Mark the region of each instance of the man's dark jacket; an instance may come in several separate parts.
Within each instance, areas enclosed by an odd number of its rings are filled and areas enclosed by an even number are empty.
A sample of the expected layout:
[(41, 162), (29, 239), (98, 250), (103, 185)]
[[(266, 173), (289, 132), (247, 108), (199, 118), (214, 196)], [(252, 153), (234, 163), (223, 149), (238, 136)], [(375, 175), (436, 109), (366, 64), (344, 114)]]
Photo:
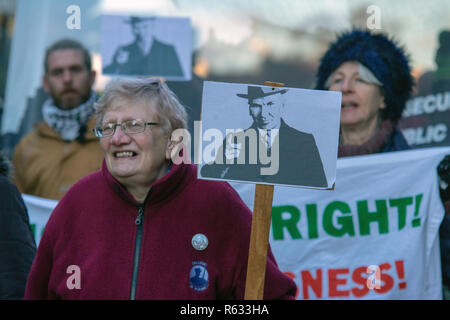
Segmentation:
[(7, 160), (0, 151), (0, 300), (9, 299), (22, 299), (24, 294), (25, 287), (28, 274), (36, 252), (36, 247), (33, 235), (29, 223), (28, 213), (20, 193), (17, 189), (8, 179), (9, 166)]
[[(183, 76), (183, 72), (175, 49), (172, 45), (166, 44), (155, 39), (152, 44), (150, 51), (147, 55), (143, 54), (139, 46), (137, 41), (119, 48), (114, 56), (112, 64), (103, 69), (103, 73), (116, 74), (145, 75), (158, 76)], [(128, 56), (128, 61), (121, 65), (116, 62), (116, 57), (119, 51), (126, 51)]]
[[(234, 180), (253, 181), (259, 183), (266, 183), (296, 185), (318, 187), (327, 187), (327, 182), (323, 167), (322, 161), (314, 138), (312, 134), (299, 131), (289, 126), (281, 118), (281, 125), (279, 131), (279, 162), (278, 173), (274, 175), (261, 175), (261, 168), (270, 167), (270, 164), (264, 165), (260, 163), (259, 158), (257, 164), (250, 164), (248, 144), (248, 138), (245, 144), (245, 164), (226, 164), (223, 150), (226, 145), (226, 141), (223, 142), (223, 146), (218, 150), (218, 156), (223, 155), (222, 164), (208, 164), (202, 167), (201, 173), (203, 177), (218, 178)], [(258, 132), (255, 124), (253, 124), (250, 128)], [(258, 140), (258, 155), (259, 153), (259, 138)]]

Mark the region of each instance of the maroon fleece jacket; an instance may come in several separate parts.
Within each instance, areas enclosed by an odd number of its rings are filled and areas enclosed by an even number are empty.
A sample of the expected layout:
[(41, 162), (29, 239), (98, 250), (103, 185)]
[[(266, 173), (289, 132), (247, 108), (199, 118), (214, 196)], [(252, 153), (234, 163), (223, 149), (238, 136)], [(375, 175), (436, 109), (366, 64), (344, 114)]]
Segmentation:
[[(196, 167), (192, 165), (173, 165), (171, 171), (153, 184), (144, 204), (140, 205), (109, 172), (104, 162), (102, 170), (91, 174), (77, 182), (60, 201), (49, 218), (27, 281), (25, 299), (243, 299), (244, 294), (251, 224), (251, 212), (228, 183), (196, 179)], [(278, 269), (273, 255), (269, 248), (264, 295), (264, 299), (292, 299), (296, 290), (295, 283)], [(196, 250), (191, 243), (192, 237), (199, 233), (204, 234), (208, 240), (208, 247), (202, 251)], [(140, 206), (142, 219), (138, 219)]]

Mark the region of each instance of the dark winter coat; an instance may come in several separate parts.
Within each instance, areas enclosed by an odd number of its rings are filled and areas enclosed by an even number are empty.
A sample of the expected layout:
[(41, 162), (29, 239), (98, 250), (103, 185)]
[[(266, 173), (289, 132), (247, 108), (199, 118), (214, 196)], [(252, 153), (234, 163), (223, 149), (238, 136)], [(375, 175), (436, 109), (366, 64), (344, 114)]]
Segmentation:
[(399, 129), (395, 129), (391, 137), (387, 142), (380, 152), (382, 153), (385, 152), (390, 152), (397, 151), (407, 150), (411, 149), (407, 142), (403, 135)]
[(445, 202), (446, 213), (440, 227), (440, 241), (441, 259), (442, 275), (444, 284), (450, 287), (450, 207), (450, 201)]
[(33, 235), (29, 223), (28, 213), (20, 193), (14, 185), (8, 180), (9, 165), (6, 159), (0, 151), (0, 299), (23, 299), (25, 287), (28, 274), (36, 252), (36, 247)]

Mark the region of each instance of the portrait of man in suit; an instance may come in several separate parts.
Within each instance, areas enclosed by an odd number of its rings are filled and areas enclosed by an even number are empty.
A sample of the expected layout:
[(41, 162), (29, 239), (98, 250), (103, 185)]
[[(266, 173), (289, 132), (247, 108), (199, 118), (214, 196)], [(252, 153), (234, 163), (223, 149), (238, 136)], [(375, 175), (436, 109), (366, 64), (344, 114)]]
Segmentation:
[(155, 17), (139, 17), (131, 16), (125, 20), (125, 23), (130, 25), (134, 40), (130, 43), (118, 47), (113, 56), (111, 63), (103, 68), (103, 73), (107, 74), (130, 75), (146, 75), (166, 77), (171, 76), (183, 77), (183, 71), (176, 51), (173, 45), (157, 40), (155, 32)]
[(215, 161), (208, 163), (201, 168), (202, 177), (254, 182), (259, 183), (280, 184), (326, 188), (328, 185), (319, 151), (313, 135), (308, 133), (297, 130), (288, 125), (283, 118), (283, 111), (285, 104), (285, 95), (288, 90), (280, 87), (268, 87), (248, 86), (247, 93), (236, 93), (237, 97), (246, 99), (248, 103), (248, 112), (252, 119), (252, 125), (243, 131), (227, 135), (217, 153)]

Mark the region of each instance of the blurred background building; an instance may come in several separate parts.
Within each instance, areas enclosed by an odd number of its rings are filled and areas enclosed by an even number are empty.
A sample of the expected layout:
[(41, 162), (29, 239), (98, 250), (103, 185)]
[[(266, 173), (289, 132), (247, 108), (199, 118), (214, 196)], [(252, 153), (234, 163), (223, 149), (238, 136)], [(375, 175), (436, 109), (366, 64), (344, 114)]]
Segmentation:
[[(188, 107), (191, 131), (193, 121), (200, 119), (202, 81), (207, 80), (242, 83), (262, 84), (266, 81), (283, 82), (287, 87), (313, 88), (315, 73), (320, 57), (337, 34), (354, 26), (365, 28), (369, 26), (380, 28), (374, 31), (387, 32), (404, 45), (410, 56), (414, 75), (419, 85), (416, 89), (416, 95), (419, 99), (410, 102), (405, 113), (405, 120), (400, 124), (411, 144), (417, 147), (450, 144), (450, 131), (447, 135), (447, 126), (450, 122), (450, 88), (445, 80), (450, 78), (448, 63), (448, 36), (440, 34), (445, 30), (450, 30), (450, 0), (423, 1), (419, 0), (354, 0), (350, 1), (314, 0), (249, 0), (245, 1), (235, 0), (126, 0), (0, 0), (0, 109), (3, 104), (0, 147), (10, 154), (17, 140), (31, 129), (34, 123), (41, 120), (40, 107), (46, 95), (39, 86), (43, 71), (42, 63), (45, 47), (60, 37), (71, 37), (79, 40), (92, 50), (94, 58), (94, 67), (100, 76), (101, 70), (99, 20), (101, 14), (190, 17), (193, 34), (193, 79), (189, 82), (169, 82), (170, 86)], [(70, 5), (80, 6), (81, 18), (80, 29), (68, 29), (65, 22), (70, 15), (66, 11)], [(96, 82), (94, 89), (100, 93), (110, 78), (101, 75)]]

